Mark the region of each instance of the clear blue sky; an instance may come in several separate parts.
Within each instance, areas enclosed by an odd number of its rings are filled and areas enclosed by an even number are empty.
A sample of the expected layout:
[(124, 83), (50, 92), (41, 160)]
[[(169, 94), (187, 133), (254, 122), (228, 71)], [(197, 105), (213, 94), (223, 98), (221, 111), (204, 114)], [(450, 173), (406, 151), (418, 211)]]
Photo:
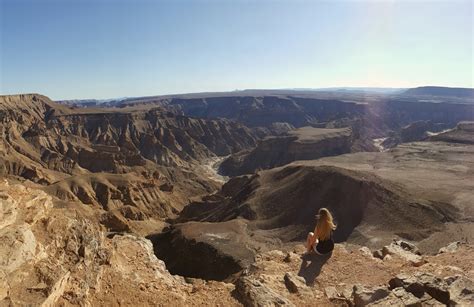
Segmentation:
[(421, 85), (436, 85), (473, 87), (473, 1), (446, 0), (442, 1), (246, 1), (181, 1), (142, 1), (98, 0), (94, 1), (0, 0), (0, 72), (0, 94), (39, 92), (56, 99), (101, 98), (257, 88), (310, 88), (337, 86), (411, 87)]

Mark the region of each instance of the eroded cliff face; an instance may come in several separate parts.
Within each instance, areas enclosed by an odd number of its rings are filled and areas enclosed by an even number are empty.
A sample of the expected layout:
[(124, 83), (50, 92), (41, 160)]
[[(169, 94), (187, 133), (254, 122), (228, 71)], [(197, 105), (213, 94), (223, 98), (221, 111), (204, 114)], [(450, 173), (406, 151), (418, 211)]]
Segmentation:
[(101, 171), (119, 173), (127, 171), (127, 167), (144, 166), (148, 160), (164, 166), (185, 166), (190, 162), (218, 155), (226, 155), (253, 146), (256, 141), (249, 130), (231, 121), (193, 119), (159, 109), (140, 110), (92, 109), (73, 110), (56, 104), (41, 95), (23, 95), (21, 96), (2, 96), (2, 134), (6, 141), (4, 146), (10, 145), (15, 150), (38, 163), (43, 163), (56, 171), (73, 173), (76, 166), (94, 172)]
[(248, 128), (228, 120), (194, 119), (157, 108), (85, 109), (74, 109), (54, 103), (44, 96), (33, 94), (32, 95), (0, 96), (0, 136), (0, 174), (39, 185), (46, 191), (64, 200), (99, 206), (107, 210), (117, 209), (121, 206), (130, 206), (138, 209), (140, 218), (151, 216), (162, 218), (172, 216), (181, 210), (190, 197), (213, 192), (220, 184), (208, 176), (204, 163), (220, 155), (226, 155), (254, 146), (257, 138)]
[(238, 94), (220, 95), (210, 93), (209, 95), (187, 95), (188, 97), (154, 97), (132, 98), (121, 103), (125, 105), (149, 105), (164, 106), (182, 111), (185, 115), (202, 118), (224, 118), (236, 120), (250, 127), (268, 127), (275, 123), (287, 123), (297, 128), (310, 125), (330, 125), (334, 121), (359, 119), (363, 122), (363, 134), (368, 136), (389, 130), (397, 131), (402, 127), (416, 121), (430, 121), (452, 125), (463, 120), (472, 120), (474, 109), (472, 102), (472, 96), (459, 100), (452, 97), (433, 97), (422, 99), (416, 96), (404, 95), (395, 96), (362, 94), (327, 93), (288, 91), (273, 92), (269, 91), (249, 91), (247, 96)]
[(225, 175), (232, 176), (236, 176), (244, 174), (251, 174), (259, 170), (272, 168), (284, 165), (297, 160), (312, 160), (327, 156), (333, 156), (351, 152), (353, 141), (352, 131), (350, 128), (330, 129), (324, 129), (309, 127), (302, 128), (290, 131), (285, 135), (274, 137), (269, 137), (259, 142), (256, 148), (248, 152), (242, 152), (234, 154), (222, 162), (220, 166), (220, 171)]
[[(300, 128), (306, 126), (322, 128), (350, 128), (352, 132), (351, 152), (366, 151), (379, 151), (382, 144), (385, 149), (394, 147), (402, 142), (419, 141), (427, 138), (430, 133), (454, 127), (459, 121), (474, 121), (474, 107), (471, 97), (452, 97), (434, 96), (426, 97), (405, 93), (397, 95), (384, 95), (365, 93), (286, 91), (249, 90), (241, 93), (211, 93), (182, 95), (178, 96), (130, 98), (116, 103), (125, 106), (158, 106), (181, 112), (186, 115), (205, 119), (224, 118), (235, 120), (251, 127), (261, 138), (271, 135), (281, 136), (288, 132), (288, 128)], [(243, 174), (255, 168), (249, 165), (247, 170), (239, 172), (235, 171), (246, 152), (227, 161), (226, 168), (230, 173)]]
[(353, 117), (364, 113), (364, 106), (355, 103), (324, 99), (312, 99), (296, 97), (262, 96), (263, 97), (244, 96), (242, 97), (215, 97), (196, 99), (172, 99), (168, 104), (181, 108), (184, 113), (191, 116), (212, 118), (219, 117), (235, 119), (251, 127), (260, 126), (268, 126), (275, 122), (286, 122), (296, 127), (301, 127), (313, 123), (317, 123), (339, 118), (349, 117)]

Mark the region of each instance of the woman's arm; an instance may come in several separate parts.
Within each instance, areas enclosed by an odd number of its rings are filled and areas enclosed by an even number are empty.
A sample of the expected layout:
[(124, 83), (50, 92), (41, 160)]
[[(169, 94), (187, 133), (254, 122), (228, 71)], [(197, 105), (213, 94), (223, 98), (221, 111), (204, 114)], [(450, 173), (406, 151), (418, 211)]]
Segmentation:
[(317, 226), (316, 224), (314, 231), (315, 236), (314, 236), (317, 240), (319, 237), (320, 233), (318, 232), (320, 232), (318, 227)]
[(319, 231), (317, 225), (314, 230), (314, 236), (312, 238), (311, 246), (315, 246), (313, 245), (317, 244), (319, 236)]

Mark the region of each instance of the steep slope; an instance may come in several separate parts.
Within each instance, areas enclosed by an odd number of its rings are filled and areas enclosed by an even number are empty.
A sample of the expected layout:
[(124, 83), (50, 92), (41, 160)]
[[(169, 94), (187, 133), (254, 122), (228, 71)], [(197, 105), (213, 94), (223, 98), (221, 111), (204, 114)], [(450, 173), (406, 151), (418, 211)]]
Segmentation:
[(123, 205), (136, 207), (143, 215), (164, 218), (178, 213), (191, 197), (212, 192), (220, 185), (207, 175), (203, 162), (214, 159), (218, 155), (225, 155), (254, 146), (257, 138), (248, 128), (228, 120), (215, 120), (195, 119), (157, 108), (95, 109), (76, 109), (56, 104), (40, 94), (0, 97), (0, 136), (0, 175), (42, 185), (44, 190), (65, 200), (75, 200), (109, 209), (116, 209)]
[[(196, 203), (185, 208), (180, 217), (179, 221), (191, 220), (211, 222), (221, 222), (239, 218), (247, 218), (249, 226), (268, 231), (274, 236), (285, 242), (304, 239), (307, 233), (314, 225), (316, 213), (320, 207), (326, 206), (334, 213), (339, 225), (335, 235), (336, 241), (357, 240), (375, 247), (390, 240), (394, 234), (413, 240), (420, 240), (444, 228), (444, 223), (461, 219), (458, 213), (459, 209), (452, 205), (427, 198), (417, 198), (399, 182), (384, 179), (367, 171), (353, 170), (323, 165), (292, 165), (263, 172), (248, 178), (244, 183), (231, 181), (223, 187), (221, 195), (216, 195), (204, 204)], [(235, 180), (244, 181), (239, 178)]]

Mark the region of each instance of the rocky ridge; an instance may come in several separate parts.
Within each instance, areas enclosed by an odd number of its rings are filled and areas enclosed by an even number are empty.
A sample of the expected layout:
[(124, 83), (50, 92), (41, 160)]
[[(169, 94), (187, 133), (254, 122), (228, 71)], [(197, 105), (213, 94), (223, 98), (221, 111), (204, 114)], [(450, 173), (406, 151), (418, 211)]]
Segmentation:
[(337, 244), (332, 256), (326, 257), (311, 254), (301, 255), (304, 249), (301, 245), (296, 245), (292, 250), (285, 252), (277, 250), (269, 251), (258, 255), (255, 262), (239, 279), (236, 288), (237, 297), (242, 297), (246, 306), (259, 306), (269, 301), (269, 305), (308, 306), (321, 305), (354, 306), (384, 306), (388, 305), (409, 306), (468, 305), (473, 304), (473, 272), (470, 264), (473, 260), (471, 255), (472, 247), (464, 245), (447, 255), (439, 254), (432, 256), (423, 256), (424, 264), (420, 266), (414, 266), (396, 253), (383, 260), (373, 257), (370, 250), (365, 247), (358, 249), (354, 246)]

